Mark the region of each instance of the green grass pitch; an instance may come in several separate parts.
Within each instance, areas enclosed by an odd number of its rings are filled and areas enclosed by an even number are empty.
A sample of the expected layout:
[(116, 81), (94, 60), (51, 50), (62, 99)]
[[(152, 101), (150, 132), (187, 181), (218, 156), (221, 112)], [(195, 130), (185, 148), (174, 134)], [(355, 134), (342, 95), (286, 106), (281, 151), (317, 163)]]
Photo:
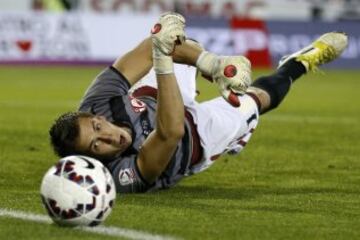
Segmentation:
[[(261, 117), (260, 123), (247, 147), (239, 156), (223, 157), (207, 171), (184, 180), (173, 189), (148, 194), (118, 195), (116, 206), (104, 226), (116, 226), (185, 239), (359, 239), (360, 231), (360, 71), (345, 71), (325, 70), (325, 74), (308, 74), (294, 84), (288, 96), (279, 108)], [(74, 110), (89, 83), (102, 68), (97, 67), (17, 67), (1, 66), (0, 74), (0, 208), (39, 214), (45, 214), (39, 195), (40, 182), (45, 172), (58, 158), (52, 153), (48, 141), (48, 129), (54, 118), (65, 111)], [(114, 237), (102, 236), (44, 224), (0, 216), (0, 239), (114, 239)], [(216, 95), (216, 89), (205, 81), (198, 81), (201, 101)], [(255, 71), (254, 76), (268, 73), (268, 71)]]

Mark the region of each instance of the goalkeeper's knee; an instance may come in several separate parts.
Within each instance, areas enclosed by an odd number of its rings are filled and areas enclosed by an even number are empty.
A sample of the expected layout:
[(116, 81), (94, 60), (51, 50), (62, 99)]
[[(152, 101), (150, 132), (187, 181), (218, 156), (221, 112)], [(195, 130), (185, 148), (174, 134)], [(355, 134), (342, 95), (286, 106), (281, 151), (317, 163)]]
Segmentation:
[(251, 86), (259, 88), (265, 91), (269, 94), (270, 98), (270, 104), (268, 108), (263, 112), (262, 113), (269, 111), (276, 108), (282, 101), (286, 95), (289, 90), (291, 85), (291, 81), (290, 77), (284, 76), (278, 73), (276, 73), (276, 74), (264, 77), (261, 77), (256, 80)]
[(270, 98), (270, 104), (269, 108), (262, 113), (269, 111), (277, 107), (281, 103), (288, 92), (292, 83), (305, 73), (306, 73), (306, 69), (301, 63), (296, 61), (294, 59), (290, 60), (278, 69), (277, 72), (272, 75), (260, 78), (253, 82), (252, 86), (259, 88), (265, 91), (269, 94)]

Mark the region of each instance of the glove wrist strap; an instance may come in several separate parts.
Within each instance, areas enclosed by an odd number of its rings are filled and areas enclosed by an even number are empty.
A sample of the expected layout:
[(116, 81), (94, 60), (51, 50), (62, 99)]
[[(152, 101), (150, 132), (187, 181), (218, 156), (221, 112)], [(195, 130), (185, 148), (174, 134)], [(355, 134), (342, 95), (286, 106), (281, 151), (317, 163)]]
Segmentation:
[(218, 63), (218, 56), (212, 53), (205, 51), (203, 51), (198, 58), (196, 62), (196, 65), (199, 70), (205, 75), (211, 77), (217, 67)]
[(159, 49), (154, 45), (153, 46), (153, 67), (156, 74), (172, 74), (173, 72), (173, 60), (171, 56), (168, 56), (166, 55)]

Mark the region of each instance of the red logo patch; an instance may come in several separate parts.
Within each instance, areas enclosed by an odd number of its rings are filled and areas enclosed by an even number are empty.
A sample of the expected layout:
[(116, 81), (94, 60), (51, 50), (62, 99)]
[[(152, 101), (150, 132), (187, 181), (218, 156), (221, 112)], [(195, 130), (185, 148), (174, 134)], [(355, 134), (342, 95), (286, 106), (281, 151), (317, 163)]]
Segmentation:
[(163, 26), (159, 23), (155, 24), (151, 30), (152, 35), (153, 34), (157, 34), (156, 33), (160, 32), (160, 31), (162, 27)]
[(31, 50), (32, 46), (32, 42), (29, 40), (20, 40), (16, 41), (16, 44), (19, 49), (23, 52), (29, 52)]
[(130, 101), (131, 105), (133, 108), (133, 109), (136, 113), (140, 113), (146, 110), (146, 104), (140, 100), (136, 98), (132, 97), (130, 97)]
[(225, 76), (231, 78), (229, 77), (233, 77), (237, 74), (237, 70), (236, 66), (232, 65), (227, 65), (224, 69), (224, 74)]
[(240, 102), (240, 101), (237, 95), (232, 91), (231, 90), (229, 97), (228, 95), (228, 99), (231, 105), (235, 107), (239, 107), (241, 105)]

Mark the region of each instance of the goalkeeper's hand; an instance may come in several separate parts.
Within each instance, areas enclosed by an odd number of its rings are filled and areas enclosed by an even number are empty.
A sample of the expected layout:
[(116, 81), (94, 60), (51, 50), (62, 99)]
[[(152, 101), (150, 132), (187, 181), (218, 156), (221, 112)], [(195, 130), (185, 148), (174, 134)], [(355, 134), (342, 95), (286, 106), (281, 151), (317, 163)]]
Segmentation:
[(185, 33), (184, 29), (185, 25), (185, 19), (179, 14), (171, 12), (162, 15), (159, 20), (154, 26), (151, 31), (152, 35), (153, 51), (153, 64), (156, 74), (169, 74), (173, 73), (173, 60), (171, 56), (177, 44), (182, 44), (185, 40)]
[(165, 55), (171, 55), (174, 50), (176, 45), (185, 42), (185, 20), (183, 16), (177, 13), (172, 12), (168, 12), (163, 14), (159, 19), (158, 23), (155, 24), (151, 31), (152, 35), (153, 46), (159, 50)]
[(224, 99), (228, 102), (235, 107), (241, 106), (238, 97), (239, 95), (243, 95), (252, 82), (251, 77), (251, 64), (249, 60), (245, 57), (241, 56), (223, 56), (218, 59), (218, 65), (211, 78), (217, 83), (220, 92)]

